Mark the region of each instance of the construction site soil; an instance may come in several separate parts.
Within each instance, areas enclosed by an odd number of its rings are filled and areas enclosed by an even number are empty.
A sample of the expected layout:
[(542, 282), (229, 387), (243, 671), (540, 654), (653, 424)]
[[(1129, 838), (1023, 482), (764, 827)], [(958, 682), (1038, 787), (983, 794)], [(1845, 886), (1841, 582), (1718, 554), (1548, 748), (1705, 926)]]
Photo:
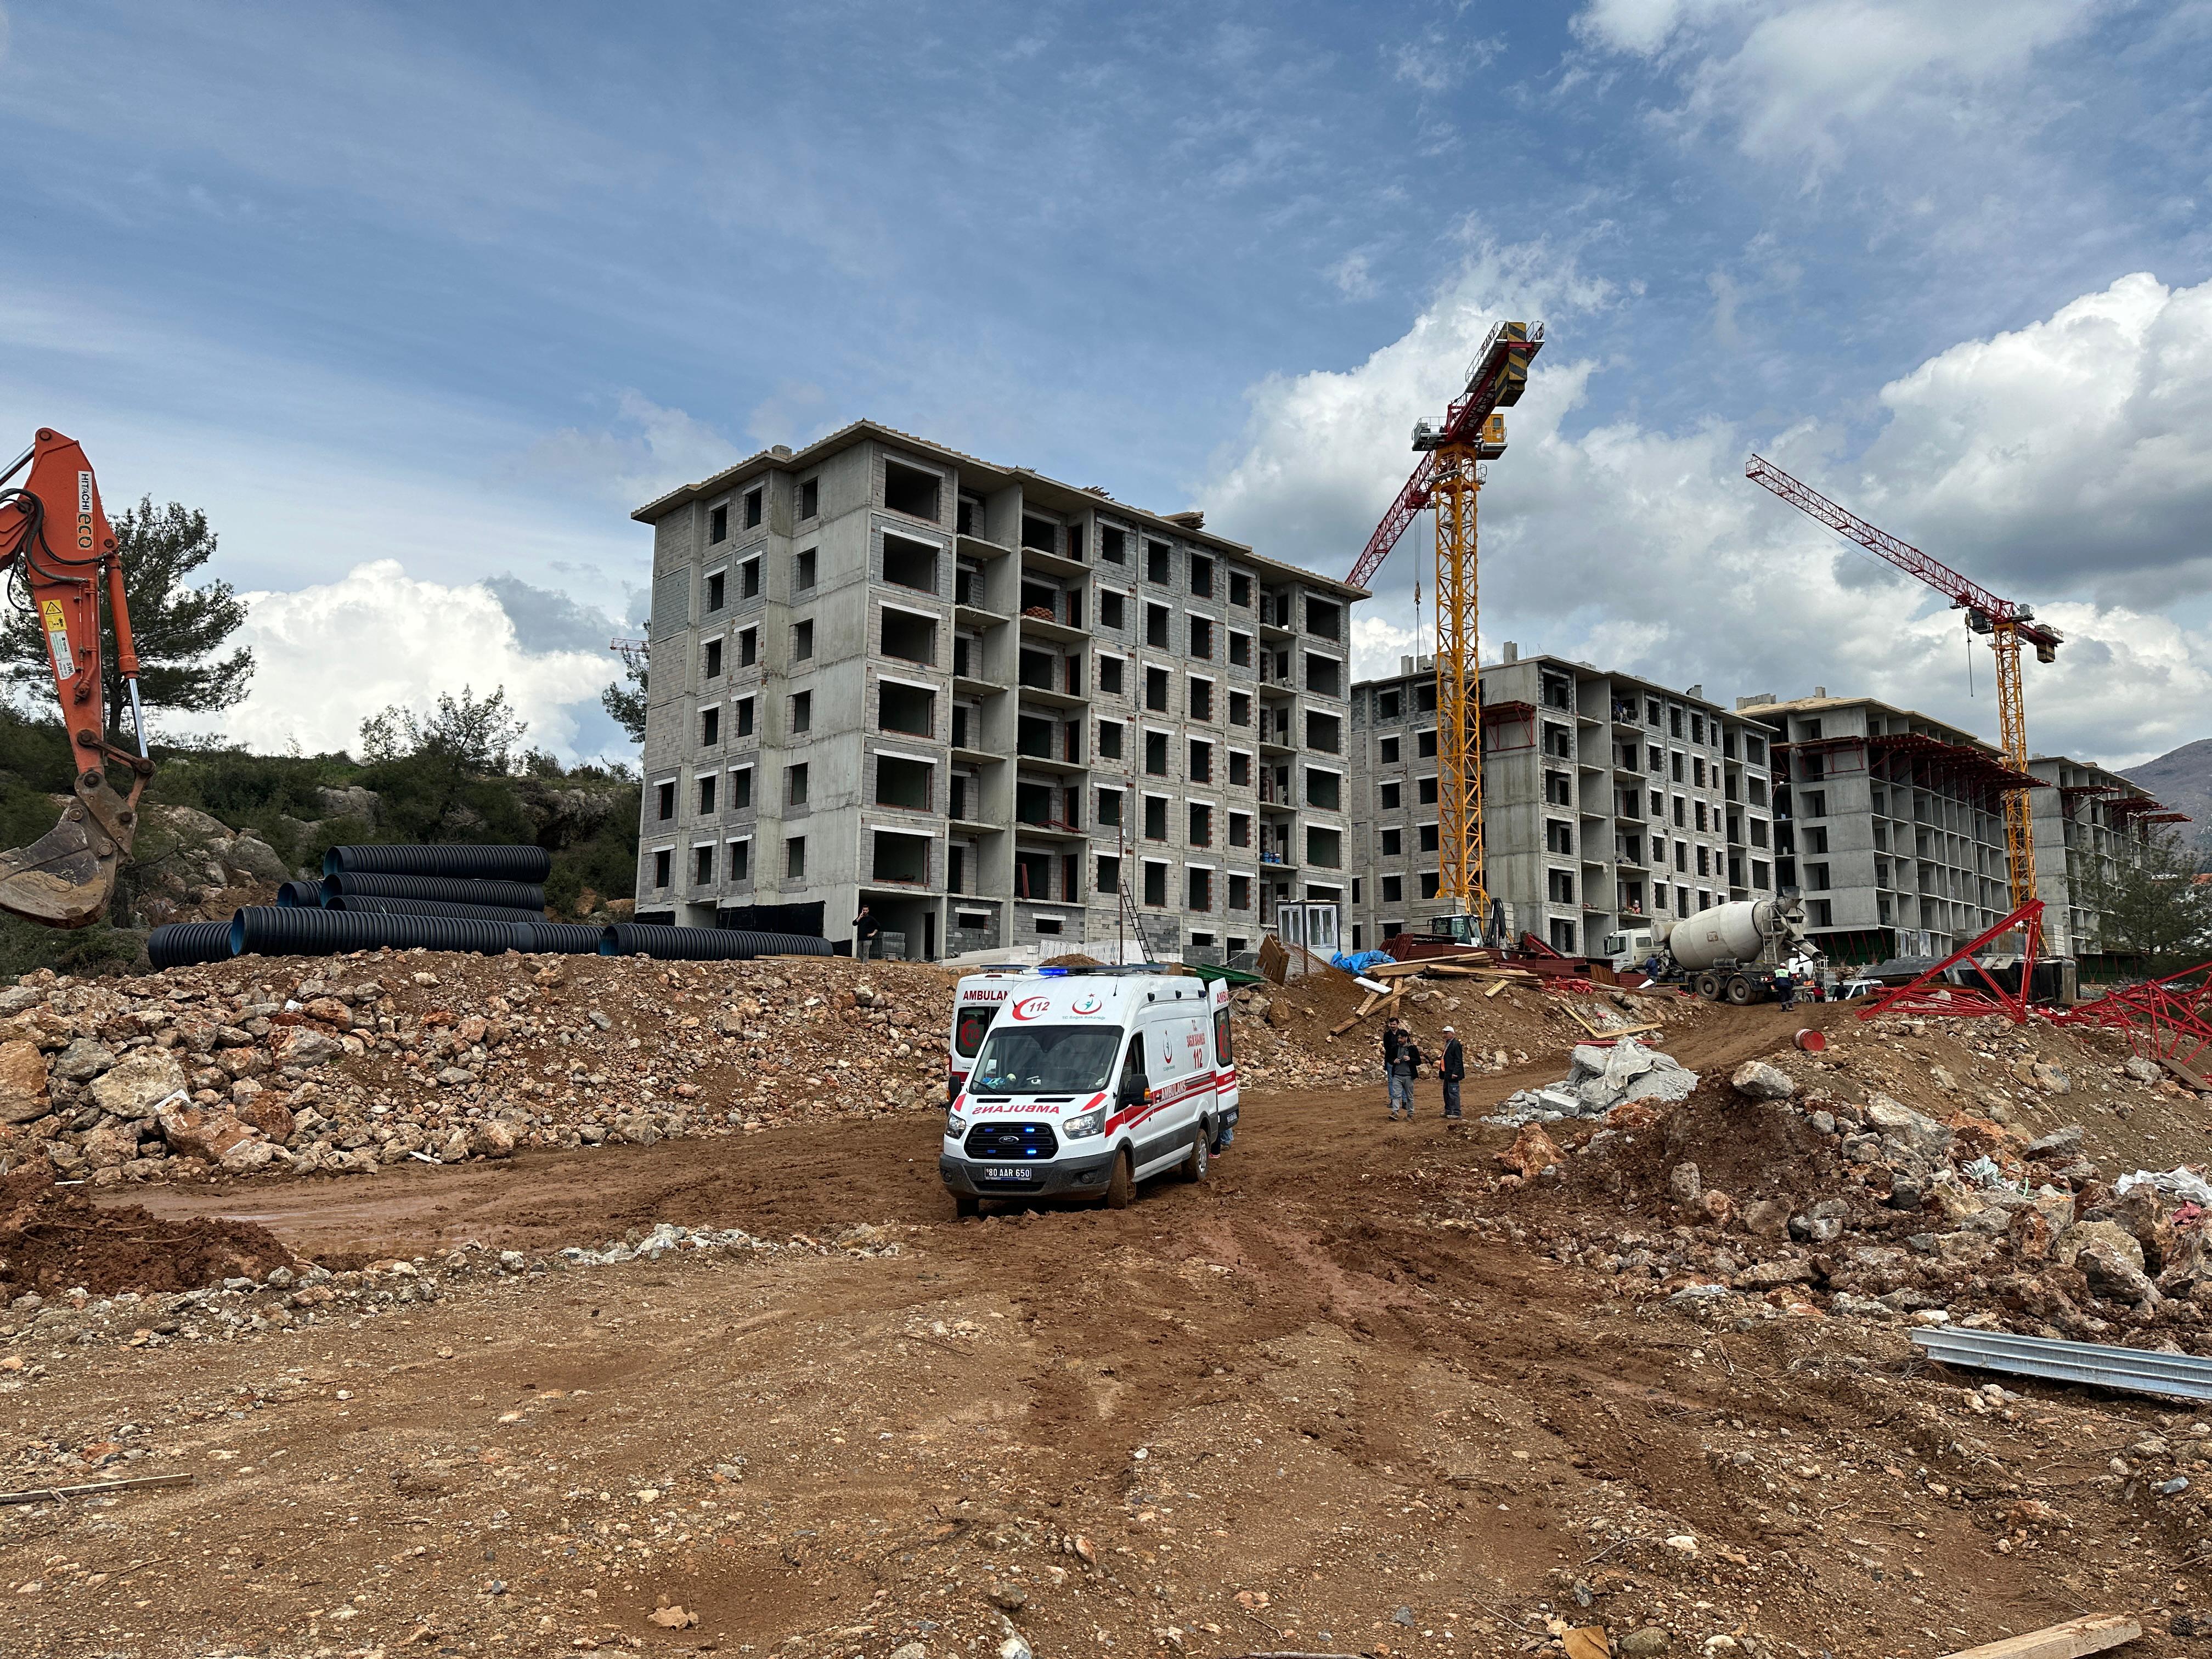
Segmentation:
[[(0, 1187), (16, 1303), (0, 1310), (0, 1483), (15, 1489), (189, 1474), (192, 1482), (0, 1509), (0, 1648), (10, 1655), (276, 1656), (720, 1651), (824, 1659), (1128, 1653), (1937, 1655), (2091, 1611), (2133, 1611), (2148, 1632), (2128, 1652), (2191, 1653), (2212, 1624), (2206, 1510), (2212, 1412), (1931, 1364), (1905, 1336), (1917, 1306), (1984, 1310), (2039, 1262), (2035, 1240), (1987, 1233), (1988, 1261), (1960, 1253), (1978, 1199), (1864, 1124), (1944, 1121), (2033, 1181), (2070, 1158), (2085, 1225), (2117, 1173), (2212, 1157), (2204, 1099), (2129, 1071), (2109, 1038), (1984, 1022), (1856, 1024), (1845, 1009), (1729, 1009), (1628, 999), (1701, 1085), (1688, 1099), (1535, 1130), (1444, 1125), (1429, 1079), (1416, 1123), (1386, 1122), (1370, 1024), (1325, 1039), (1356, 1001), (1319, 982), (1270, 994), (1241, 1022), (1310, 1082), (1260, 1089), (1208, 1180), (1151, 1182), (1128, 1210), (1002, 1211), (957, 1223), (937, 1177), (938, 1115), (873, 1097), (848, 1110), (745, 1109), (751, 1127), (305, 1176), (270, 1170), (58, 1194), (30, 1164)], [(1425, 1042), (1450, 1018), (1475, 1050), (1469, 1115), (1562, 1076), (1577, 1030), (1555, 996), (1522, 989), (1413, 1004)], [(2145, 1264), (2166, 1274), (2123, 1304), (2093, 1272), (2063, 1311), (2139, 1345), (2203, 1340), (2172, 1213), (2153, 1211)], [(55, 1243), (54, 1223), (157, 1247), (137, 1260)], [(1792, 1095), (1758, 1100), (1729, 1082), (1747, 1060), (1786, 1074)], [(1916, 1263), (1885, 1293), (1843, 1254), (1851, 1247)], [(1834, 1038), (1818, 1056), (1790, 1046), (1808, 1024)], [(2027, 1143), (2072, 1124), (2062, 1154)]]

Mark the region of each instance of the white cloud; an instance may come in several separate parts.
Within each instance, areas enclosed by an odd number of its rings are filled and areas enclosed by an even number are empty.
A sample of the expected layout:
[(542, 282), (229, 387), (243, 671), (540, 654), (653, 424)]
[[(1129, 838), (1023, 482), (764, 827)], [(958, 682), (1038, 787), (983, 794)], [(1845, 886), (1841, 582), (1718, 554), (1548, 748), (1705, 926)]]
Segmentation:
[(234, 641), (253, 647), (258, 665), (247, 700), (206, 722), (257, 752), (282, 752), (294, 744), (309, 754), (354, 747), (362, 718), (392, 704), (427, 713), (441, 693), (457, 695), (467, 685), (481, 696), (503, 686), (510, 704), (530, 725), (526, 741), (574, 757), (583, 728), (572, 705), (588, 702), (618, 675), (605, 651), (526, 651), (500, 600), (483, 585), (453, 586), (410, 578), (398, 561), (382, 560), (361, 564), (337, 580), (293, 591), (248, 593), (249, 618)]
[(1364, 252), (1355, 251), (1347, 253), (1328, 268), (1325, 274), (1345, 296), (1351, 299), (1372, 298), (1378, 290), (1371, 272), (1370, 257)]
[[(1352, 369), (1272, 378), (1253, 388), (1248, 430), (1194, 493), (1215, 526), (1270, 554), (1343, 574), (1413, 466), (1412, 418), (1440, 410), (1488, 323), (1504, 315), (1555, 319), (1481, 501), (1481, 636), (1488, 661), (1504, 640), (1729, 699), (1758, 691), (1803, 696), (1817, 683), (1915, 708), (1995, 738), (1987, 648), (1974, 644), (1972, 698), (1960, 619), (1929, 591), (1844, 542), (1743, 479), (1751, 436), (1719, 420), (1668, 433), (1626, 419), (1586, 427), (1573, 421), (1600, 364), (1569, 357), (1574, 314), (1605, 303), (1604, 289), (1537, 248), (1485, 249), (1399, 339)], [(2030, 667), (2030, 731), (2036, 750), (2126, 764), (2199, 735), (2212, 679), (2212, 641), (2156, 612), (2160, 590), (2148, 551), (2110, 556), (2105, 547), (2169, 550), (2168, 567), (2196, 566), (2195, 543), (2162, 540), (2166, 526), (2203, 521), (2212, 501), (2211, 377), (2212, 298), (2129, 280), (2017, 335), (1954, 348), (1882, 391), (1892, 422), (1865, 452), (1865, 489), (1831, 459), (1836, 434), (1810, 424), (1761, 449), (1901, 536), (1929, 526), (1928, 550), (2000, 588), (2021, 573), (1982, 557), (1983, 548), (2049, 519), (2072, 562), (2019, 592), (2069, 635), (2057, 665)], [(1434, 534), (1425, 516), (1407, 532), (1354, 622), (1356, 672), (1391, 671), (1412, 646), (1413, 581), (1429, 586)], [(1954, 540), (1946, 527), (1978, 514), (1999, 519), (1978, 541)], [(2087, 532), (2099, 506), (2112, 519), (2101, 539)]]
[(1861, 511), (1933, 553), (2013, 598), (2081, 592), (2149, 607), (2212, 589), (2212, 554), (2203, 528), (2212, 519), (2212, 283), (2176, 290), (2138, 272), (2021, 329), (1954, 346), (1881, 390), (1890, 420), (1859, 463)]
[(660, 406), (633, 389), (617, 397), (618, 425), (605, 428), (564, 428), (532, 445), (516, 469), (519, 476), (556, 478), (629, 510), (684, 484), (696, 483), (732, 464), (745, 453), (704, 422), (681, 410)]
[(2106, 9), (2105, 0), (2002, 0), (2002, 3), (1931, 4), (1926, 0), (1591, 0), (1572, 24), (1577, 36), (1596, 50), (1645, 58), (1680, 75), (1683, 100), (1664, 119), (1687, 135), (1717, 123), (1734, 130), (1740, 150), (1761, 160), (1802, 159), (1819, 173), (1839, 164), (1847, 137), (1869, 129), (1951, 129), (1975, 124), (1990, 114), (1976, 100), (2024, 71), (2037, 52), (2076, 35)]

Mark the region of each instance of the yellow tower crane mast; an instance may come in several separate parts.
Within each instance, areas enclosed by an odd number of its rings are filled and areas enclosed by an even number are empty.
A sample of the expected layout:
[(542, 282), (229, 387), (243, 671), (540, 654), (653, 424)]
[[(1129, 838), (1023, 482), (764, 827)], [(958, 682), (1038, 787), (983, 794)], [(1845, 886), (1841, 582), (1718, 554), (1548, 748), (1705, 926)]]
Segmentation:
[(1369, 541), (1348, 580), (1364, 588), (1419, 511), (1434, 508), (1436, 537), (1434, 593), (1437, 638), (1434, 662), (1438, 722), (1438, 894), (1450, 911), (1468, 916), (1478, 933), (1486, 926), (1489, 909), (1483, 824), (1478, 614), (1477, 498), (1485, 481), (1485, 464), (1505, 450), (1504, 419), (1497, 411), (1517, 402), (1526, 386), (1529, 363), (1543, 344), (1544, 325), (1510, 321), (1495, 325), (1467, 370), (1462, 392), (1440, 420), (1416, 422), (1412, 445), (1422, 458)]

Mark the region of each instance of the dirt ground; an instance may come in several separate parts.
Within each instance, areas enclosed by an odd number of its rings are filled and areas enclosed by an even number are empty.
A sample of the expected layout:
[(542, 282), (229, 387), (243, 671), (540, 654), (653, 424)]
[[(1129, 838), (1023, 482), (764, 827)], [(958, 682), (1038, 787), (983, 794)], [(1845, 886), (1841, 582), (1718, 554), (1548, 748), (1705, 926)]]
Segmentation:
[[(1553, 1650), (1571, 1630), (1601, 1628), (1616, 1653), (1934, 1656), (2088, 1611), (2136, 1610), (2151, 1633), (2128, 1652), (2193, 1652), (2196, 1610), (2210, 1609), (2197, 1416), (2166, 1404), (1930, 1367), (1897, 1328), (1758, 1310), (1718, 1326), (1554, 1258), (1537, 1194), (1478, 1195), (1509, 1130), (1446, 1131), (1426, 1081), (1419, 1123), (1387, 1124), (1379, 1089), (1261, 1097), (1206, 1182), (1154, 1182), (1128, 1211), (1058, 1210), (956, 1224), (935, 1174), (935, 1121), (921, 1115), (786, 1124), (749, 1137), (535, 1152), (504, 1163), (395, 1167), (371, 1179), (134, 1188), (125, 1200), (169, 1221), (252, 1223), (334, 1269), (411, 1257), (437, 1291), (248, 1334), (186, 1310), (109, 1340), (40, 1322), (0, 1344), (0, 1455), (7, 1487), (189, 1471), (192, 1486), (0, 1510), (0, 1650), (12, 1655), (265, 1656), (720, 1651), (830, 1659), (997, 1653), (1014, 1632), (1037, 1653), (1483, 1655)], [(1769, 1053), (1814, 1018), (1862, 1051), (1843, 1012), (1752, 1009), (1697, 1024), (1670, 1046), (1694, 1070)], [(661, 1224), (746, 1231), (756, 1244), (571, 1267), (557, 1255)], [(1561, 1071), (1556, 1053), (1468, 1084), (1472, 1112)]]

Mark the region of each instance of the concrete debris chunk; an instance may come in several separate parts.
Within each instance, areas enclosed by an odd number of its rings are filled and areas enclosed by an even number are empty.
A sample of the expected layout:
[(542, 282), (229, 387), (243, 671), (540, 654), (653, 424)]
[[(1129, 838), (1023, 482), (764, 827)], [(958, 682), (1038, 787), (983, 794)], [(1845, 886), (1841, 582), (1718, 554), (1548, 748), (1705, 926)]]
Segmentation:
[(1731, 1087), (1739, 1094), (1753, 1100), (1773, 1100), (1792, 1097), (1798, 1091), (1794, 1079), (1778, 1066), (1764, 1060), (1752, 1060), (1738, 1067), (1730, 1079)]
[(1684, 1068), (1671, 1055), (1629, 1038), (1609, 1047), (1583, 1043), (1572, 1049), (1569, 1076), (1559, 1084), (1518, 1092), (1506, 1099), (1486, 1121), (1511, 1127), (1573, 1118), (1601, 1118), (1620, 1105), (1634, 1101), (1678, 1102), (1686, 1098), (1698, 1085), (1698, 1074)]

